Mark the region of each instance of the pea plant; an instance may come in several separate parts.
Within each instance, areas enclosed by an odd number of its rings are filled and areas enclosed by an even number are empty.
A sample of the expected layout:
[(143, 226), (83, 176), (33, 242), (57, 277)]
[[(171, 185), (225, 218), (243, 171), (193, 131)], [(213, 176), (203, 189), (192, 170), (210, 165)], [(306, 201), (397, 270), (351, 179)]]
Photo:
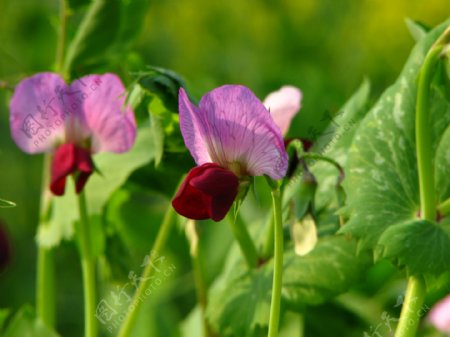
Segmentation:
[[(172, 70), (146, 65), (129, 58), (132, 38), (144, 20), (142, 1), (118, 1), (94, 0), (71, 35), (67, 31), (76, 8), (69, 8), (69, 2), (61, 1), (59, 28), (55, 64), (46, 71), (28, 75), (12, 85), (9, 102), (11, 136), (20, 151), (43, 157), (40, 213), (36, 223), (37, 273), (34, 305), (0, 310), (0, 328), (4, 336), (107, 336), (128, 337), (151, 336), (255, 337), (320, 336), (443, 336), (450, 333), (450, 302), (445, 298), (450, 280), (450, 20), (431, 29), (409, 22), (417, 42), (396, 81), (373, 102), (370, 98), (370, 85), (367, 79), (337, 113), (326, 112), (322, 118), (329, 123), (325, 130), (312, 129), (308, 138), (287, 135), (293, 117), (300, 118), (304, 95), (299, 87), (288, 84), (260, 98), (249, 88), (239, 84), (223, 84), (203, 94), (199, 101), (182, 77)], [(79, 270), (73, 277), (80, 288), (69, 294), (58, 276), (63, 268)], [(65, 245), (75, 250), (77, 265), (59, 263)], [(22, 206), (0, 198), (1, 209)], [(8, 240), (0, 230), (1, 251), (8, 249)], [(83, 306), (70, 305), (74, 295)]]

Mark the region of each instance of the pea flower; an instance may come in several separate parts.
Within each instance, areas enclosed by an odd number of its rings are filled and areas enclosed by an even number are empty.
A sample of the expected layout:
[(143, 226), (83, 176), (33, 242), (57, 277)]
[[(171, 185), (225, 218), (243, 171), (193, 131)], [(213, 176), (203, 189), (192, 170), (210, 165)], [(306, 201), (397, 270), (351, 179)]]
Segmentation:
[(276, 124), (280, 129), (283, 135), (283, 136), (287, 133), (290, 126), (292, 120), (301, 108), (302, 93), (299, 89), (293, 86), (283, 86), (277, 91), (270, 93), (265, 99), (263, 103), (265, 107), (269, 110)]
[(430, 312), (429, 317), (428, 317), (430, 321), (439, 331), (450, 334), (450, 295), (449, 295), (434, 306)]
[(74, 174), (76, 182), (76, 193), (82, 190), (95, 167), (92, 159), (92, 155), (99, 152), (112, 152), (119, 153), (127, 151), (133, 146), (136, 135), (136, 128), (134, 113), (130, 107), (125, 106), (124, 87), (120, 79), (115, 74), (93, 75), (87, 75), (67, 85), (59, 75), (52, 73), (39, 73), (20, 82), (15, 89), (10, 105), (10, 122), (12, 137), (16, 143), (24, 152), (32, 154), (48, 152), (52, 152), (50, 188), (55, 195), (63, 195), (67, 176)]
[(238, 193), (240, 182), (251, 176), (266, 175), (276, 180), (283, 178), (287, 171), (288, 159), (280, 130), (273, 120), (269, 112), (255, 95), (246, 87), (239, 85), (225, 85), (211, 91), (203, 96), (198, 107), (191, 103), (184, 89), (180, 88), (179, 97), (179, 114), (181, 131), (186, 145), (198, 166), (190, 171), (172, 202), (173, 206), (178, 213), (192, 219), (199, 220), (211, 218), (215, 221), (219, 221), (225, 217)]

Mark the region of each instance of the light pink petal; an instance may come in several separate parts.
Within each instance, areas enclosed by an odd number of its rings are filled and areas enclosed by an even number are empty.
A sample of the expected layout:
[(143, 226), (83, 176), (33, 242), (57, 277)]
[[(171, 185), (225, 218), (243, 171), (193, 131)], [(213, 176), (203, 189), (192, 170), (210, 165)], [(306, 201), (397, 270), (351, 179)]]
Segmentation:
[(71, 84), (70, 89), (72, 93), (72, 102), (74, 109), (80, 109), (79, 124), (76, 130), (85, 134), (90, 134), (91, 138), (91, 149), (93, 153), (101, 152), (105, 151), (119, 153), (127, 151), (131, 148), (134, 143), (136, 135), (136, 125), (133, 111), (130, 106), (124, 106), (125, 98), (125, 89), (120, 79), (115, 74), (105, 74), (103, 75), (89, 75), (75, 81)]
[(212, 162), (206, 146), (206, 137), (204, 134), (203, 129), (198, 119), (199, 115), (198, 108), (191, 103), (184, 89), (180, 87), (179, 96), (179, 111), (180, 127), (185, 144), (189, 150), (197, 165), (200, 165)]
[(432, 309), (429, 315), (429, 319), (436, 328), (442, 332), (450, 332), (450, 295), (445, 298), (436, 304)]
[(293, 118), (298, 112), (301, 106), (302, 93), (298, 88), (291, 86), (284, 86), (277, 91), (273, 92), (268, 95), (264, 101), (264, 105), (270, 112), (276, 124), (280, 129), (283, 135), (286, 134)]
[(16, 143), (24, 152), (31, 153), (38, 153), (51, 151), (58, 143), (64, 141), (64, 113), (63, 104), (59, 98), (58, 94), (60, 90), (65, 90), (67, 87), (63, 80), (59, 75), (52, 73), (40, 73), (23, 80), (17, 85), (10, 103), (10, 124), (12, 137)]
[(248, 88), (238, 85), (226, 85), (210, 91), (201, 99), (197, 113), (197, 121), (212, 161), (238, 174), (246, 174), (254, 176), (267, 175), (274, 179), (281, 179), (286, 174), (288, 159), (281, 133), (267, 110), (256, 96)]

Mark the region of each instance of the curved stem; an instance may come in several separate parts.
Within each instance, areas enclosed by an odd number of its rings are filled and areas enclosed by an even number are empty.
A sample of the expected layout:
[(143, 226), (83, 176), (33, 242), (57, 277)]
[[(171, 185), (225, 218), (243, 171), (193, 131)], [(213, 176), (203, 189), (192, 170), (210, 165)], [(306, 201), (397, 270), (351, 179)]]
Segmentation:
[(149, 254), (149, 258), (150, 260), (145, 269), (140, 279), (141, 281), (136, 292), (135, 293), (124, 321), (118, 334), (118, 337), (127, 337), (131, 336), (132, 329), (136, 320), (143, 301), (141, 299), (143, 296), (145, 291), (151, 286), (152, 278), (154, 271), (154, 263), (158, 253), (163, 250), (170, 232), (175, 221), (175, 217), (176, 213), (170, 205), (164, 217), (163, 222), (160, 228), (154, 244)]
[(328, 163), (334, 166), (339, 172), (339, 180), (341, 183), (343, 179), (345, 175), (343, 167), (336, 161), (331, 158), (315, 153), (305, 153), (301, 155), (299, 159), (310, 159), (323, 161)]
[(85, 196), (84, 191), (82, 191), (78, 196), (78, 203), (80, 216), (79, 235), (81, 255), (81, 262), (83, 278), (84, 300), (85, 332), (85, 337), (96, 337), (98, 329), (96, 317), (95, 313), (96, 309), (96, 291), (95, 268), (95, 260), (92, 255), (91, 248), (90, 227), (89, 227)]
[(256, 248), (254, 243), (246, 227), (239, 215), (235, 217), (232, 211), (228, 213), (227, 218), (231, 226), (232, 231), (238, 243), (246, 261), (249, 268), (251, 269), (256, 267), (258, 262), (258, 256)]
[(274, 269), (270, 313), (268, 337), (277, 337), (278, 333), (280, 314), (281, 293), (282, 283), (283, 261), (283, 228), (281, 208), (281, 202), (280, 189), (277, 187), (272, 188), (272, 200), (274, 215)]
[[(39, 245), (38, 249), (37, 266), (36, 293), (36, 304), (37, 316), (49, 327), (53, 327), (55, 319), (55, 306), (54, 283), (54, 263), (52, 250), (48, 248)], [(47, 226), (48, 222), (51, 195), (48, 188), (49, 184), (50, 160), (51, 158), (49, 154), (45, 154), (44, 159), (42, 177), (42, 183), (40, 205), (40, 212), (39, 227)]]

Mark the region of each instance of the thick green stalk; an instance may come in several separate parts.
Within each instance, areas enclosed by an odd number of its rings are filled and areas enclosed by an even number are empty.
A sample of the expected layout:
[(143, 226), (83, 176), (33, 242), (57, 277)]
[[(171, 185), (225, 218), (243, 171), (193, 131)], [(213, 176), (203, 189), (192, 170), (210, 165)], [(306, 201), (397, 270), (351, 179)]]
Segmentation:
[(92, 254), (91, 247), (90, 229), (85, 196), (84, 191), (82, 191), (78, 196), (78, 202), (80, 219), (79, 232), (79, 237), (81, 256), (81, 263), (83, 278), (84, 302), (85, 332), (85, 337), (97, 337), (98, 328), (96, 316), (96, 289), (95, 266), (95, 260)]
[[(55, 319), (54, 270), (54, 263), (52, 250), (39, 245), (38, 250), (37, 264), (36, 297), (36, 304), (37, 316), (49, 327), (53, 327)], [(48, 220), (51, 195), (49, 191), (49, 184), (50, 162), (51, 158), (49, 154), (45, 154), (44, 159), (42, 178), (42, 185), (40, 205), (40, 212), (39, 227), (47, 226)]]
[(274, 218), (274, 269), (270, 313), (269, 324), (268, 337), (277, 337), (278, 335), (280, 312), (281, 296), (283, 265), (283, 228), (281, 206), (281, 199), (279, 187), (272, 187), (272, 199)]
[(251, 269), (256, 267), (258, 262), (258, 256), (255, 244), (250, 235), (245, 224), (244, 224), (239, 216), (235, 216), (232, 211), (228, 213), (227, 218), (230, 224), (233, 234), (237, 241), (246, 261), (249, 268)]
[(141, 299), (145, 292), (152, 282), (151, 277), (154, 272), (154, 262), (157, 257), (157, 254), (162, 251), (167, 241), (170, 232), (175, 221), (175, 217), (176, 213), (170, 205), (164, 217), (163, 222), (160, 228), (154, 244), (150, 252), (149, 256), (152, 263), (148, 263), (143, 273), (138, 289), (134, 295), (125, 319), (118, 334), (118, 337), (128, 337), (130, 336), (143, 301)]
[[(450, 26), (431, 48), (427, 54), (419, 73), (416, 104), (416, 146), (420, 195), (420, 204), (421, 218), (426, 220), (435, 221), (436, 215), (436, 200), (435, 191), (434, 172), (431, 141), (429, 113), (430, 99), (430, 89), (436, 65), (439, 60), (442, 50), (450, 35)], [(398, 326), (396, 332), (395, 337), (415, 337), (420, 319), (419, 313), (424, 301), (426, 293), (426, 287), (422, 276), (411, 276), (408, 280), (408, 284)]]

